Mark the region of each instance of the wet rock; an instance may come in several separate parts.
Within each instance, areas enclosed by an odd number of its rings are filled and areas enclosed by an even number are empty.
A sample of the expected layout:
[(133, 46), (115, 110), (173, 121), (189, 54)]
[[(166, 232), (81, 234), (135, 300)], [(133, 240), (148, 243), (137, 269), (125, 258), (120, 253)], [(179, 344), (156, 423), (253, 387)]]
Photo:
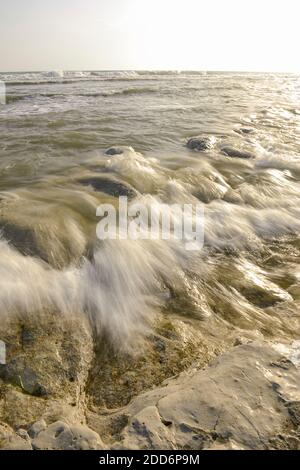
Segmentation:
[(209, 137), (193, 137), (188, 140), (186, 144), (189, 149), (199, 151), (203, 151), (211, 149), (213, 147), (215, 140)]
[(77, 181), (83, 185), (88, 186), (92, 186), (94, 190), (98, 191), (103, 192), (113, 197), (126, 196), (130, 198), (135, 197), (137, 193), (133, 187), (128, 184), (123, 183), (117, 180), (108, 178), (100, 177), (92, 177), (88, 178), (83, 178)]
[(22, 358), (15, 358), (7, 364), (0, 366), (0, 378), (7, 382), (20, 386), (24, 392), (28, 393), (35, 396), (43, 396), (47, 395), (46, 387), (41, 384), (38, 376), (34, 370), (30, 368), (25, 366), (24, 359)]
[(223, 197), (223, 200), (229, 203), (234, 204), (243, 204), (243, 200), (239, 193), (231, 188), (227, 190)]
[(108, 149), (105, 152), (106, 155), (112, 156), (122, 154), (124, 152), (122, 148), (118, 147), (112, 147)]
[(236, 133), (241, 134), (250, 134), (254, 133), (254, 129), (253, 128), (249, 128), (243, 127), (239, 129), (236, 129), (235, 131)]
[(87, 427), (82, 425), (69, 425), (61, 421), (58, 421), (48, 426), (44, 431), (40, 432), (37, 437), (33, 439), (32, 444), (33, 448), (37, 450), (96, 450), (103, 449), (104, 446), (98, 434)]
[(253, 153), (246, 151), (237, 149), (232, 147), (226, 146), (221, 148), (222, 153), (226, 155), (227, 156), (234, 158), (249, 159), (255, 158), (255, 156)]
[(35, 333), (32, 329), (28, 328), (24, 325), (22, 328), (21, 333), (21, 342), (24, 347), (30, 346), (30, 345), (34, 344), (35, 339)]
[(295, 426), (300, 426), (300, 401), (293, 401), (286, 404), (288, 411), (290, 415), (291, 419)]
[(38, 245), (34, 230), (28, 227), (24, 227), (20, 226), (1, 220), (0, 221), (0, 232), (3, 237), (23, 254), (31, 256), (37, 256), (43, 259), (43, 254)]
[(279, 302), (291, 301), (292, 297), (285, 291), (275, 287), (270, 284), (269, 287), (263, 285), (255, 284), (248, 284), (242, 285), (240, 282), (239, 289), (241, 293), (248, 301), (261, 308), (265, 308), (273, 306)]
[(83, 398), (82, 394), (88, 377), (89, 368), (93, 355), (93, 343), (90, 330), (87, 323), (81, 318), (65, 318), (58, 314), (44, 312), (34, 318), (26, 318), (26, 329), (31, 340), (24, 343), (24, 320), (10, 318), (0, 325), (0, 334), (7, 343), (7, 364), (0, 366), (0, 372), (3, 383), (0, 379), (0, 392), (4, 399), (0, 404), (0, 418), (13, 427), (24, 427), (29, 428), (32, 423), (47, 416), (51, 419), (61, 417), (65, 410), (73, 410), (75, 421), (81, 413)]
[(196, 198), (205, 203), (208, 203), (216, 199), (223, 199), (227, 191), (227, 187), (215, 181), (213, 181), (208, 178), (202, 177), (201, 179), (195, 187), (193, 194)]
[(88, 386), (86, 391), (91, 409), (112, 409), (126, 405), (135, 397), (145, 390), (160, 384), (167, 378), (187, 369), (191, 364), (196, 361), (202, 365), (206, 364), (216, 353), (216, 349), (221, 346), (211, 344), (210, 352), (205, 338), (200, 332), (182, 321), (163, 321), (157, 325), (156, 332), (147, 338), (143, 345), (142, 353), (132, 355), (118, 354), (107, 345), (101, 344), (95, 355), (94, 362), (90, 372)]
[[(11, 213), (0, 214), (0, 235), (22, 255), (35, 257), (49, 264), (55, 268), (62, 268), (67, 266), (71, 263), (77, 263), (86, 252), (87, 244), (86, 240), (78, 225), (65, 216), (65, 220), (60, 220), (56, 223), (52, 224), (50, 215), (45, 221), (45, 212), (40, 217), (37, 223), (30, 215), (26, 218), (26, 208), (21, 214), (18, 208), (11, 208)], [(58, 213), (58, 219), (62, 218)]]
[[(11, 376), (6, 376), (6, 383), (0, 378), (0, 424), (0, 444), (0, 448), (17, 449), (80, 449), (101, 449), (105, 447), (117, 449), (261, 449), (270, 448), (295, 449), (300, 446), (299, 436), (294, 431), (300, 424), (300, 371), (276, 349), (256, 340), (248, 345), (245, 331), (231, 335), (230, 345), (237, 337), (236, 346), (207, 366), (212, 357), (221, 352), (220, 337), (215, 339), (219, 349), (213, 351), (212, 338), (208, 340), (199, 327), (193, 329), (188, 322), (161, 318), (145, 346), (141, 357), (119, 356), (104, 345), (93, 353), (93, 341), (90, 333), (80, 319), (66, 320), (51, 313), (38, 321), (28, 320), (25, 325), (19, 318), (0, 325), (0, 334), (7, 346), (7, 362)], [(25, 388), (32, 392), (36, 382), (44, 385), (51, 393), (42, 397), (30, 394)], [(24, 379), (23, 388), (14, 380), (20, 376)]]
[(249, 339), (241, 336), (241, 337), (236, 338), (234, 342), (234, 346), (238, 346), (246, 344), (247, 344), (251, 341)]
[[(121, 441), (115, 444), (120, 448), (137, 449), (167, 449), (180, 448), (189, 449), (220, 448), (263, 449), (270, 448), (270, 440), (284, 431), (286, 435), (292, 436), (294, 425), (298, 419), (298, 405), (289, 411), (284, 403), (293, 401), (298, 403), (300, 398), (300, 373), (289, 360), (285, 369), (278, 365), (283, 358), (266, 343), (254, 342), (250, 344), (238, 346), (221, 356), (204, 370), (183, 373), (177, 378), (169, 380), (163, 386), (138, 397), (123, 411), (131, 415), (130, 423), (123, 429)], [(296, 448), (300, 443), (299, 439), (290, 437), (284, 441), (289, 448)]]
[(294, 284), (290, 286), (289, 287), (287, 290), (290, 295), (295, 299), (299, 299), (300, 297), (300, 285), (296, 284)]
[(287, 434), (283, 432), (271, 438), (268, 447), (272, 450), (300, 450), (300, 434), (299, 430), (297, 431), (292, 431)]

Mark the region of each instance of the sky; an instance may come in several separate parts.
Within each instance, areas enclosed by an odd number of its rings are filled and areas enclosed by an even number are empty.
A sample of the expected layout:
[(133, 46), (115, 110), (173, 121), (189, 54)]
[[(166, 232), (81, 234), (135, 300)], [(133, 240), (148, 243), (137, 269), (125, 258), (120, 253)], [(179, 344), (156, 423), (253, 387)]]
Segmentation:
[(300, 29), (299, 25), (300, 11), (300, 0), (111, 0), (0, 0), (0, 71), (65, 70), (172, 70), (215, 70), (300, 72)]

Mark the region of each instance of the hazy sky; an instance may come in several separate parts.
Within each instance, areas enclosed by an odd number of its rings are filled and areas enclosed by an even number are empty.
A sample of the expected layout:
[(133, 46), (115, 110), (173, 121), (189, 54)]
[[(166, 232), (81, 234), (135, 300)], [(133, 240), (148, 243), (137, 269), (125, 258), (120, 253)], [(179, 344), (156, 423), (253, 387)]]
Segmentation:
[(299, 0), (106, 0), (0, 0), (0, 71), (102, 69), (192, 69), (196, 70), (300, 71), (299, 49), (300, 43)]

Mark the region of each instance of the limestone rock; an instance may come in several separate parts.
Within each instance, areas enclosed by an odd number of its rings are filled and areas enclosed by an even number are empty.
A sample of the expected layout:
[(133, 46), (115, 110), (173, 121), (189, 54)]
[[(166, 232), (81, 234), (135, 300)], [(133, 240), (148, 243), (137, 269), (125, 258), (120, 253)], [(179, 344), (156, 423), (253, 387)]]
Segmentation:
[(9, 426), (4, 424), (0, 424), (0, 450), (32, 450), (32, 447), (30, 441), (25, 434), (19, 433), (19, 435), (12, 430)]
[(46, 387), (40, 383), (38, 374), (34, 370), (29, 367), (25, 366), (24, 358), (18, 357), (11, 361), (6, 365), (0, 365), (0, 377), (4, 380), (20, 386), (25, 392), (35, 396), (44, 396), (48, 394)]
[[(264, 343), (255, 342), (236, 347), (221, 356), (207, 369), (188, 374), (182, 374), (176, 379), (168, 381), (164, 386), (140, 396), (128, 406), (127, 411), (132, 417), (122, 433), (121, 445), (125, 448), (135, 449), (139, 448), (150, 449), (171, 449), (175, 448), (186, 449), (222, 448), (261, 449), (272, 448), (271, 440), (285, 429), (285, 434), (292, 435), (295, 423), (298, 418), (298, 406), (300, 399), (300, 374), (293, 364)], [(296, 448), (300, 443), (295, 437), (287, 440), (292, 448)], [(289, 402), (293, 402), (293, 411), (289, 411)], [(272, 445), (276, 448), (276, 439)]]
[(45, 430), (40, 432), (34, 440), (33, 438), (32, 445), (35, 450), (90, 450), (103, 449), (104, 447), (102, 442), (98, 434), (85, 426), (77, 425), (70, 426), (62, 421), (58, 421), (48, 426)]
[(35, 438), (40, 432), (45, 430), (47, 426), (47, 425), (44, 419), (42, 419), (36, 422), (29, 428), (28, 433), (31, 438)]
[(118, 354), (109, 347), (101, 344), (95, 356), (93, 365), (90, 372), (88, 385), (86, 390), (90, 406), (100, 408), (113, 409), (126, 405), (135, 397), (144, 391), (160, 384), (167, 378), (188, 369), (194, 361), (203, 366), (217, 354), (221, 348), (220, 344), (216, 345), (210, 344), (210, 351), (204, 336), (197, 329), (182, 321), (178, 320), (172, 322), (165, 319), (158, 323), (155, 332), (144, 342), (142, 352), (135, 355)]
[(83, 397), (82, 393), (88, 376), (89, 368), (93, 355), (93, 344), (90, 330), (85, 321), (77, 317), (67, 319), (57, 314), (44, 312), (44, 314), (36, 315), (36, 318), (16, 319), (11, 318), (1, 324), (0, 329), (0, 335), (6, 341), (7, 357), (7, 364), (1, 366), (0, 391), (4, 401), (0, 401), (0, 418), (14, 428), (24, 427), (29, 428), (31, 424), (40, 419), (46, 414), (51, 420), (61, 418), (67, 410), (74, 410), (74, 422), (80, 414), (83, 403)]

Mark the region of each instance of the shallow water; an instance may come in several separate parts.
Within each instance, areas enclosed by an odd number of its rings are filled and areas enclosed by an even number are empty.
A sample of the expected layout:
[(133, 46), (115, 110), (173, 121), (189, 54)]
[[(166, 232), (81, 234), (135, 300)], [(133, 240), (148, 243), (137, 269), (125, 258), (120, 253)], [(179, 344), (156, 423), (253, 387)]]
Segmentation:
[[(0, 313), (41, 311), (45, 308), (64, 313), (83, 312), (89, 317), (96, 331), (107, 334), (113, 344), (130, 346), (137, 335), (147, 333), (158, 312), (196, 322), (213, 332), (225, 325), (228, 330), (253, 331), (266, 337), (283, 336), (288, 340), (299, 337), (300, 259), (300, 76), (278, 74), (103, 72), (55, 72), (46, 73), (0, 74), (0, 79), (6, 82), (6, 106), (0, 106), (0, 225), (2, 236), (0, 247)], [(121, 189), (147, 205), (160, 201), (167, 203), (202, 203), (205, 211), (205, 246), (200, 252), (187, 253), (182, 243), (163, 241), (96, 241), (96, 207), (103, 202), (115, 203)], [(211, 137), (214, 144), (211, 149), (201, 152), (190, 150), (185, 145), (188, 138), (196, 135)], [(254, 158), (246, 159), (228, 157), (223, 147), (250, 153)], [(114, 145), (127, 147), (121, 155), (105, 155), (105, 149)]]

